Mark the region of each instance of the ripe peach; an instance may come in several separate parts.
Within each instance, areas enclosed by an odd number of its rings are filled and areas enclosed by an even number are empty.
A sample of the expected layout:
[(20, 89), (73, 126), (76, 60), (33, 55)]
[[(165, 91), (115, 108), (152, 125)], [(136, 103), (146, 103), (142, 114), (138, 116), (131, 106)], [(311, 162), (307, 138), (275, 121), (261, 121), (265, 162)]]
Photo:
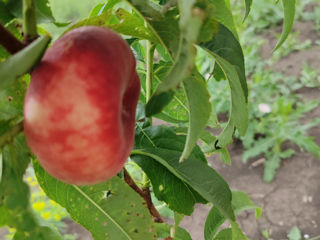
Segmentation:
[(58, 179), (71, 184), (84, 185), (97, 183), (108, 179), (114, 176), (121, 170), (129, 155), (134, 141), (135, 113), (140, 90), (140, 81), (135, 69), (136, 65), (134, 56), (128, 44), (116, 33), (106, 28), (101, 27), (87, 26), (70, 31), (60, 38), (48, 49), (43, 58), (31, 74), (31, 82), (26, 94), (24, 110), (24, 125), (27, 142), (33, 152), (37, 157), (41, 165), (52, 175)]

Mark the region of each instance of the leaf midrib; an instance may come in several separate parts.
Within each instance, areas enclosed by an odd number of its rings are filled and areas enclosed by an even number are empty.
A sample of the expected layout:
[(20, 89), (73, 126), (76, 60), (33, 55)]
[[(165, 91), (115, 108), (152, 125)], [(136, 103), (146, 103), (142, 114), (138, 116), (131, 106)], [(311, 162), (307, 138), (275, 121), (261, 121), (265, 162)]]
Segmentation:
[(133, 238), (131, 238), (125, 230), (126, 229), (122, 228), (120, 224), (116, 221), (105, 211), (104, 211), (102, 207), (101, 207), (93, 200), (83, 191), (77, 186), (75, 185), (71, 185), (82, 195), (91, 203), (103, 214), (112, 221), (114, 225), (119, 228), (122, 233), (130, 240), (133, 240)]

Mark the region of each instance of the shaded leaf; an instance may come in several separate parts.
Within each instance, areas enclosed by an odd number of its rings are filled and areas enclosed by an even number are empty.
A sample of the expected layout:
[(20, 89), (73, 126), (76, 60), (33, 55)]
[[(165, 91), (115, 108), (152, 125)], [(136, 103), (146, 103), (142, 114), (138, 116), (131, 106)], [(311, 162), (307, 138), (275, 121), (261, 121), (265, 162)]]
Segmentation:
[[(154, 194), (158, 199), (167, 203), (169, 208), (177, 212), (189, 215), (193, 212), (195, 203), (200, 202), (204, 203), (207, 202), (185, 182), (178, 178), (164, 166), (153, 159), (152, 157), (143, 155), (132, 155), (131, 158), (145, 171), (152, 183)], [(153, 126), (145, 129), (137, 129), (136, 131), (135, 148), (141, 149), (142, 148), (150, 148), (154, 147), (182, 152), (185, 141), (185, 136), (177, 136), (174, 131), (166, 127), (157, 127)], [(193, 156), (201, 161), (206, 161), (199, 148), (195, 148), (192, 154)], [(185, 204), (181, 204), (182, 201)]]
[[(179, 23), (180, 33), (178, 49), (176, 57), (172, 55), (173, 60), (174, 58), (174, 63), (171, 69), (166, 77), (164, 78), (147, 104), (146, 109), (146, 115), (151, 116), (160, 112), (171, 100), (174, 94), (174, 92), (178, 86), (186, 76), (190, 74), (190, 69), (194, 66), (195, 51), (193, 45), (196, 41), (202, 24), (202, 13), (200, 9), (198, 12), (193, 11), (194, 0), (190, 0), (186, 1), (177, 1), (180, 9), (180, 19)], [(169, 46), (166, 47), (169, 49)]]
[[(165, 145), (169, 148), (156, 147), (137, 149), (132, 151), (132, 156), (139, 155), (150, 157), (159, 163), (178, 178), (189, 185), (205, 199), (213, 203), (226, 218), (230, 219), (234, 219), (234, 214), (231, 205), (231, 193), (228, 185), (221, 176), (204, 162), (199, 160), (191, 155), (187, 160), (179, 164), (179, 160), (181, 152), (172, 149), (170, 142)], [(171, 138), (171, 142), (176, 141), (175, 138)], [(150, 139), (149, 134), (144, 137)]]
[[(213, 39), (209, 41), (200, 43), (200, 46), (208, 51), (213, 52), (233, 65), (237, 72), (246, 100), (247, 102), (248, 92), (245, 71), (244, 58), (241, 46), (240, 44), (233, 34), (226, 27), (221, 24), (217, 26), (218, 31), (214, 35)], [(219, 80), (225, 77), (225, 75), (223, 71), (219, 65), (215, 63), (214, 70), (214, 75), (215, 79)]]
[[(48, 0), (36, 0), (35, 3), (36, 10), (37, 22), (40, 23), (55, 22), (55, 20), (52, 13), (50, 5)], [(11, 14), (18, 18), (22, 18), (22, 14), (23, 10), (22, 5), (22, 1), (10, 0), (8, 0), (6, 5)]]
[(184, 86), (188, 101), (189, 111), (189, 125), (187, 137), (184, 149), (179, 161), (182, 162), (187, 158), (191, 152), (193, 148), (197, 143), (197, 141), (206, 126), (210, 116), (211, 105), (209, 101), (210, 96), (207, 90), (206, 83), (201, 74), (196, 71), (194, 71), (192, 75), (188, 77), (184, 80)]

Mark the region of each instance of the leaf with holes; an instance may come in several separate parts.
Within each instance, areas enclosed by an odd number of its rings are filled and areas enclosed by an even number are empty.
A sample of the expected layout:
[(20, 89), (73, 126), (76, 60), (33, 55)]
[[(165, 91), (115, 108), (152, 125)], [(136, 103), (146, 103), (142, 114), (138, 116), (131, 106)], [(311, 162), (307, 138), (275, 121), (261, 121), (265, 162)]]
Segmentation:
[(226, 218), (233, 220), (235, 217), (231, 205), (231, 192), (228, 185), (220, 175), (213, 169), (207, 165), (206, 161), (201, 160), (197, 155), (192, 155), (182, 163), (179, 163), (179, 159), (181, 154), (181, 150), (176, 149), (177, 143), (181, 141), (179, 138), (184, 136), (178, 136), (169, 132), (170, 130), (164, 127), (149, 127), (140, 132), (136, 139), (136, 149), (132, 151), (132, 156), (139, 155), (152, 159), (163, 166), (167, 172), (172, 174), (179, 180), (185, 183), (206, 200), (212, 202)]
[(108, 181), (97, 185), (79, 187), (74, 185), (69, 185), (59, 181), (47, 174), (35, 159), (33, 163), (36, 175), (41, 187), (46, 192), (47, 196), (67, 209), (73, 219), (90, 231), (94, 239), (98, 240), (103, 239), (134, 240), (139, 240), (143, 239), (150, 240), (158, 238), (155, 233), (152, 219), (147, 209), (146, 204), (140, 196), (136, 193), (122, 180), (117, 176)]
[[(150, 179), (152, 184), (154, 193), (159, 200), (164, 201), (168, 204), (168, 207), (177, 212), (190, 216), (194, 209), (194, 205), (199, 202), (206, 203), (204, 199), (185, 182), (178, 178), (164, 166), (156, 161), (154, 161), (152, 157), (141, 155), (132, 155), (131, 157), (146, 173)], [(165, 148), (182, 152), (185, 141), (185, 136), (177, 136), (174, 131), (166, 127), (154, 126), (143, 129), (136, 129), (136, 144), (135, 148), (153, 147), (155, 146)], [(205, 161), (205, 158), (199, 148), (195, 148), (191, 154), (200, 161)]]

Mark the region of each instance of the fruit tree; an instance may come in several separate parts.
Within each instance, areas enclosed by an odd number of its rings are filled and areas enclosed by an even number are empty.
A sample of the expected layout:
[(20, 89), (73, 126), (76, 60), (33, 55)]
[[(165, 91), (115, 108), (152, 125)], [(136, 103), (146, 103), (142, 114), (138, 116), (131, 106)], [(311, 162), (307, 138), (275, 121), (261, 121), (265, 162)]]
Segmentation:
[[(244, 135), (248, 125), (248, 90), (246, 80), (244, 59), (229, 0), (108, 0), (94, 7), (87, 18), (72, 24), (56, 22), (47, 0), (0, 0), (0, 144), (1, 148), (0, 169), (0, 226), (7, 226), (16, 229), (14, 239), (50, 240), (62, 238), (56, 230), (48, 227), (36, 218), (30, 206), (30, 188), (24, 180), (26, 170), (31, 161), (39, 184), (48, 197), (66, 209), (74, 220), (91, 232), (93, 239), (130, 240), (172, 239), (187, 240), (191, 238), (188, 232), (179, 226), (183, 216), (192, 214), (196, 203), (211, 205), (204, 229), (204, 239), (248, 240), (237, 223), (236, 216), (242, 209), (254, 209), (260, 215), (260, 208), (256, 207), (245, 193), (230, 190), (228, 183), (208, 163), (205, 157), (211, 154), (220, 154), (222, 161), (227, 164), (232, 163), (227, 148), (235, 134)], [(229, 85), (231, 106), (226, 124), (219, 124), (211, 103), (207, 83), (208, 75), (218, 81), (225, 80)], [(295, 10), (295, 0), (282, 0), (284, 15), (283, 32), (275, 49), (279, 48), (287, 37), (292, 27)], [(44, 22), (50, 22), (62, 27), (66, 27), (66, 31), (54, 42), (49, 34), (40, 24)], [(175, 224), (166, 223), (154, 201), (164, 203), (174, 214)], [(206, 74), (197, 67), (196, 58), (201, 53), (212, 60)], [(252, 0), (245, 0), (244, 20), (250, 11)], [(223, 229), (219, 228), (226, 220), (230, 226)]]

